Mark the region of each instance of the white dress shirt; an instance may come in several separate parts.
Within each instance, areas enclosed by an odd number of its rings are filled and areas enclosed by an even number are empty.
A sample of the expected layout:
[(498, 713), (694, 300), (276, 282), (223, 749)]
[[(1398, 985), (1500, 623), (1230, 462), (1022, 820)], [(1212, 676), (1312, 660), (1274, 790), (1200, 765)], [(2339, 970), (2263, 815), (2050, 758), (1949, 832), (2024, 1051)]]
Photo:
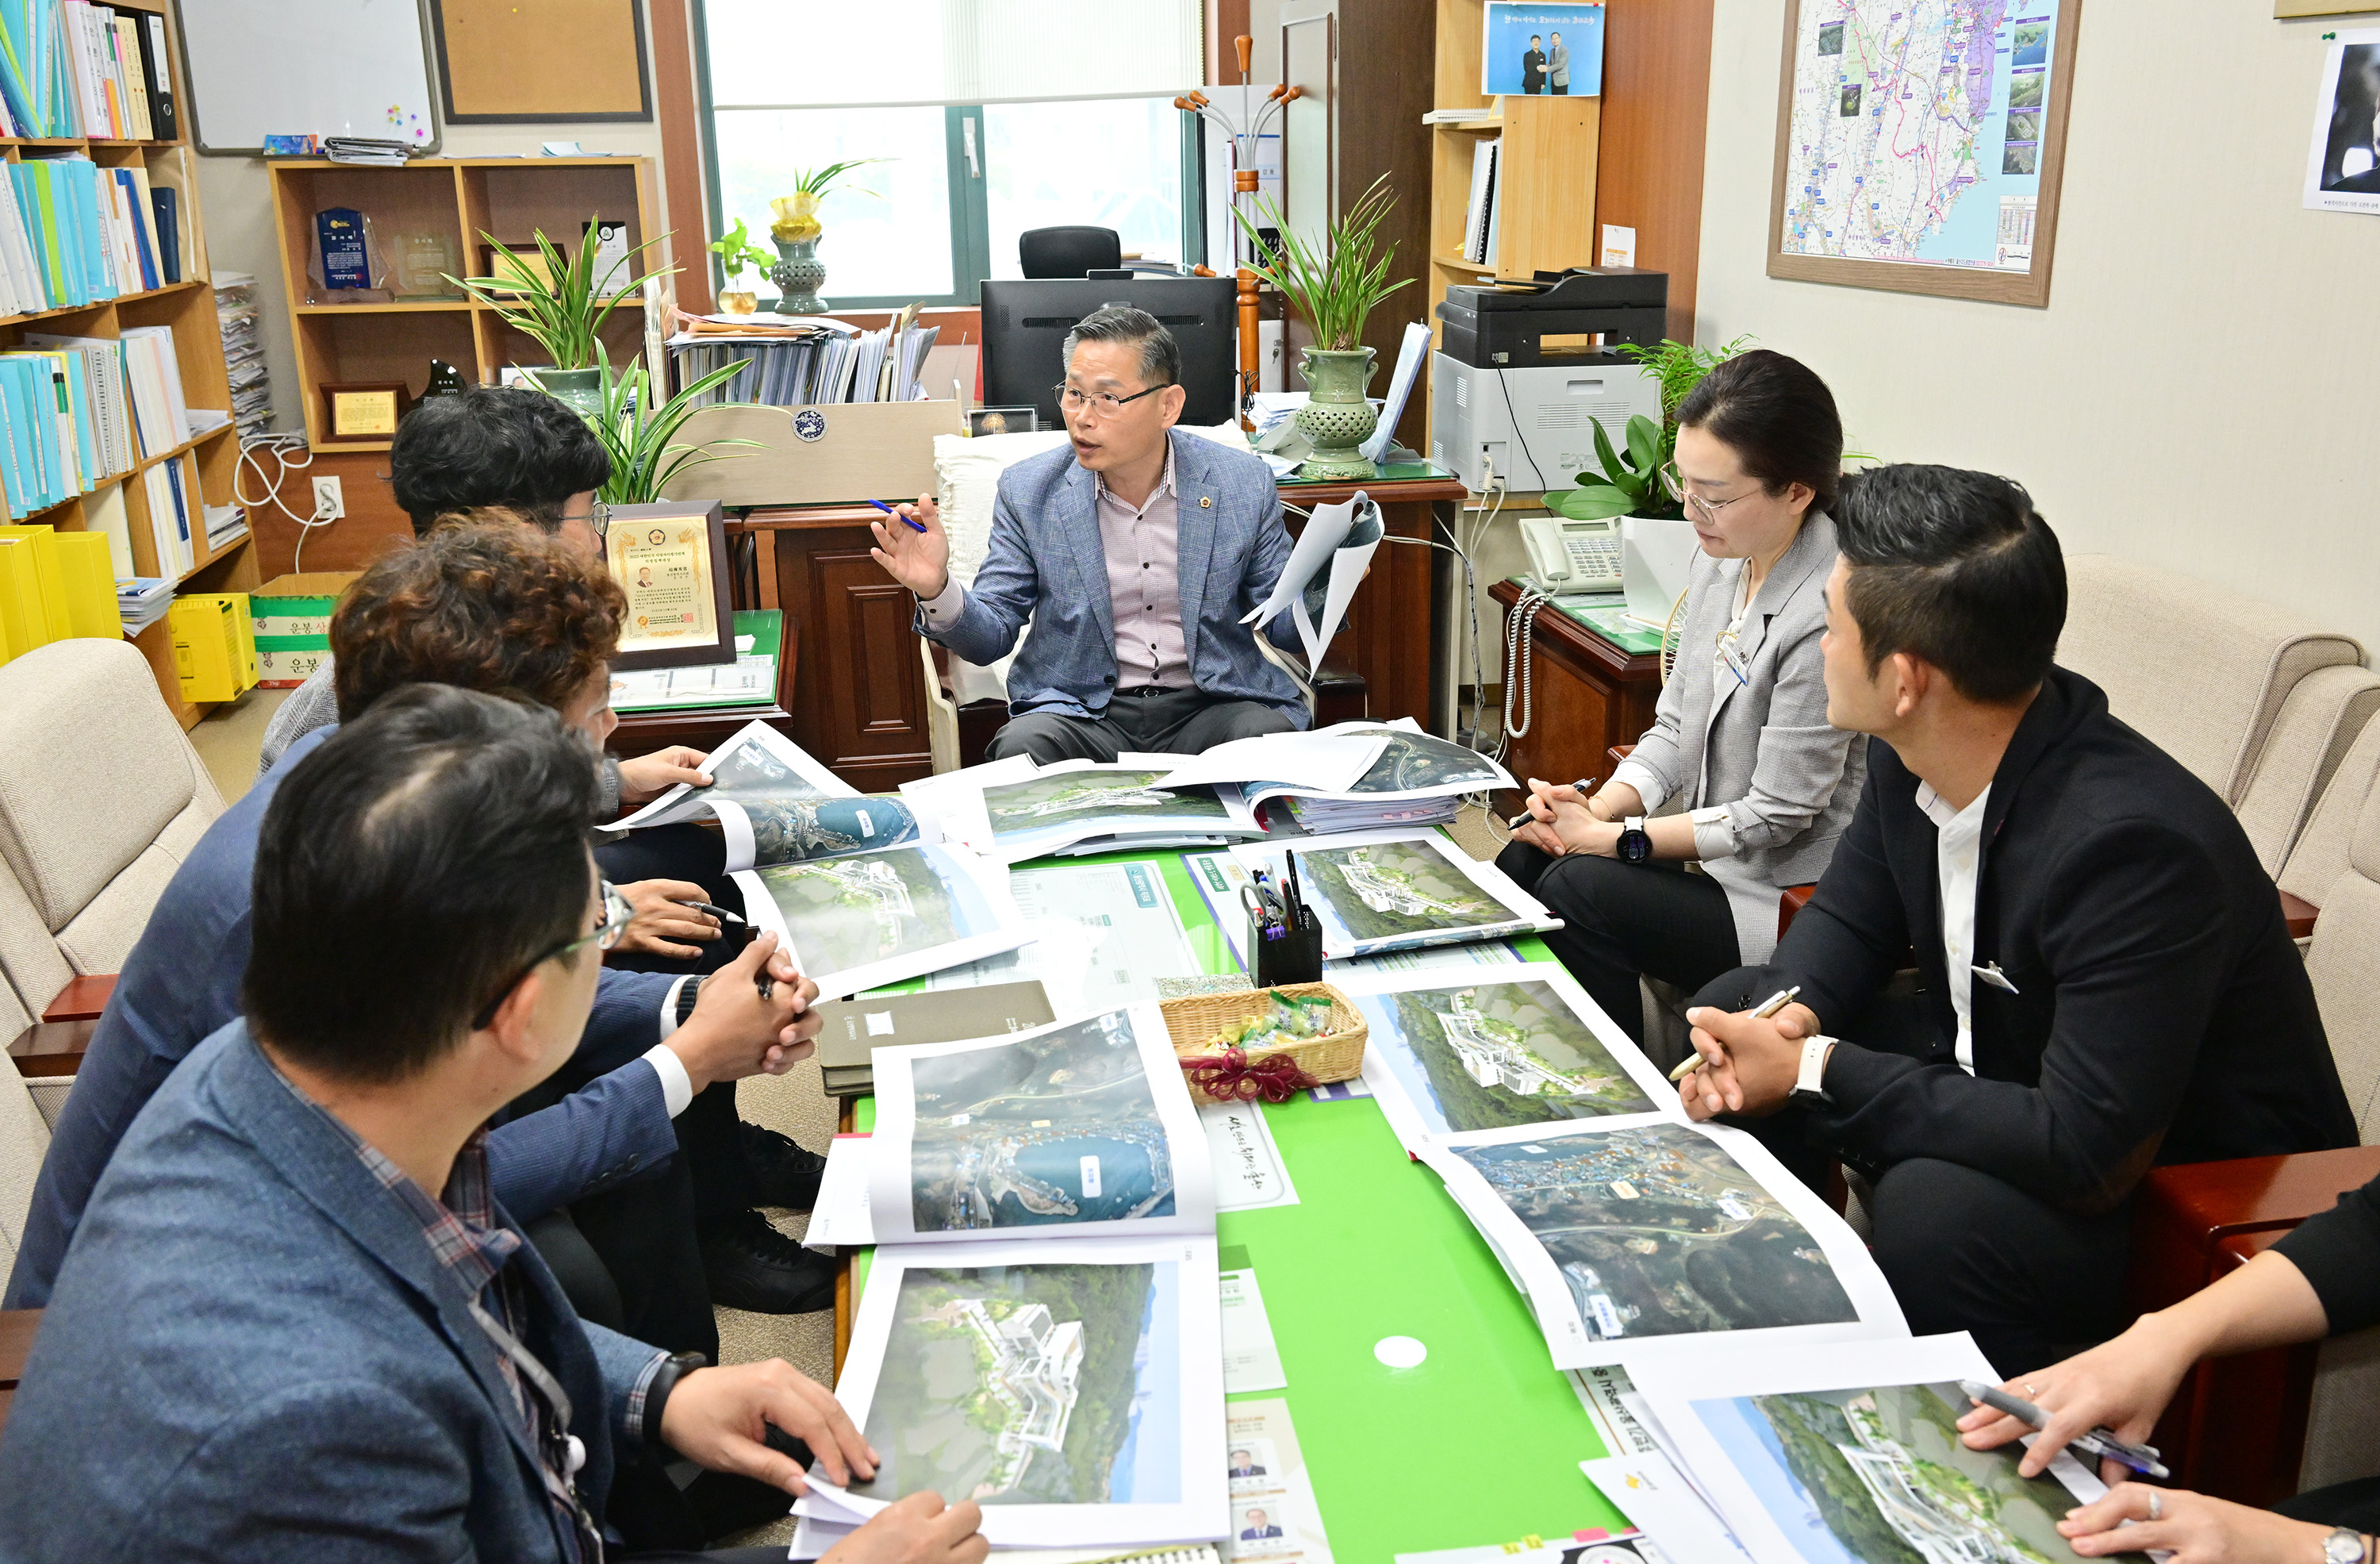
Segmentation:
[(1983, 823), (1989, 792), (1988, 785), (1962, 810), (1953, 811), (1927, 782), (1919, 781), (1914, 802), (1937, 828), (1937, 875), (1948, 984), (1957, 1021), (1955, 1056), (1960, 1067), (1972, 1076), (1974, 1072), (1972, 1023), (1974, 931)]

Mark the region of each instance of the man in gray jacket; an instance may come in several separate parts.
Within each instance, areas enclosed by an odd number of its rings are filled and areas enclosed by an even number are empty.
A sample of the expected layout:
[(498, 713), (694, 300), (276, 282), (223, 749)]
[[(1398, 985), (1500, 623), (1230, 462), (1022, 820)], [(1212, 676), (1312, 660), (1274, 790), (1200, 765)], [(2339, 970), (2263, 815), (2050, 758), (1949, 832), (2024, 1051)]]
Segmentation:
[(1547, 73), (1551, 95), (1568, 95), (1570, 81), (1570, 55), (1560, 32), (1552, 32), (1550, 36), (1547, 63)]
[[(1070, 447), (1019, 461), (1001, 477), (986, 559), (970, 590), (949, 574), (950, 544), (929, 497), (875, 525), (875, 559), (919, 599), (916, 630), (978, 665), (1004, 656), (1032, 621), (1009, 678), (1011, 718), (990, 743), (990, 758), (1025, 753), (1042, 764), (1075, 757), (1111, 763), (1122, 751), (1197, 752), (1223, 741), (1305, 727), (1310, 715), (1293, 679), (1264, 657), (1244, 616), (1267, 599), (1292, 550), (1271, 472), (1258, 458), (1174, 429), (1186, 397), (1174, 338), (1152, 315), (1129, 306), (1107, 306), (1080, 321), (1064, 341), (1066, 380), (1060, 392)], [(1290, 644), (1286, 614), (1266, 629), (1279, 643)]]
[[(625, 910), (601, 892), (586, 843), (597, 793), (587, 748), (552, 712), (449, 687), (419, 685), (394, 693), (295, 763), (267, 811), (257, 852), (245, 1013), (191, 1053), (140, 1112), (99, 1184), (60, 1273), (0, 1444), (0, 1558), (14, 1560), (546, 1560), (587, 1564), (625, 1557), (601, 1518), (623, 1466), (668, 1452), (797, 1492), (811, 1454), (834, 1482), (875, 1472), (875, 1455), (828, 1391), (780, 1362), (712, 1368), (581, 1321), (489, 1187), (485, 1151), (488, 1118), (569, 1059)], [(982, 1564), (977, 1508), (917, 1493), (826, 1555), (838, 1564)], [(795, 1455), (762, 1442), (770, 1427), (808, 1445)]]

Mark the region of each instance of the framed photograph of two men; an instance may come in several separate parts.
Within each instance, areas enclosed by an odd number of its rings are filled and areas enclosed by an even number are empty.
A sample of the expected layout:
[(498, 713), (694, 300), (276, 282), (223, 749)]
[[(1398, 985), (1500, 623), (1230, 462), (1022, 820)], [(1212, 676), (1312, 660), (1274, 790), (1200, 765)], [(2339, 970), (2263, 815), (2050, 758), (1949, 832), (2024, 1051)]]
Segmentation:
[(626, 598), (627, 610), (619, 650), (612, 665), (615, 671), (733, 663), (736, 656), (722, 510), (719, 503), (681, 502), (600, 507), (607, 567)]
[(2047, 300), (2081, 0), (2015, 0), (1985, 6), (1966, 0), (1787, 0), (1768, 274), (1776, 277), (2039, 307)]

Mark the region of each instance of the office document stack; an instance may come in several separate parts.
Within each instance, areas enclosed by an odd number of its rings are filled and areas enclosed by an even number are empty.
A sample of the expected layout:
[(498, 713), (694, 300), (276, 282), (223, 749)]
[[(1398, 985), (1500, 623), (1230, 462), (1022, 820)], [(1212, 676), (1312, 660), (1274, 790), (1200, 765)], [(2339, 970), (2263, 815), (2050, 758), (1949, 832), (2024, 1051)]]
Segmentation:
[(269, 374), (261, 342), (253, 275), (242, 273), (217, 273), (214, 278), (214, 295), (233, 405), (231, 410), (242, 438), (267, 433), (273, 417)]
[(144, 11), (122, 11), (79, 0), (17, 0), (0, 10), (0, 128), (8, 135), (25, 138), (80, 138), (106, 141), (172, 141), (178, 132), (163, 16)]
[(333, 136), (325, 141), (325, 154), (332, 163), (373, 166), (403, 166), (408, 155), (408, 144), (401, 141)]
[(843, 336), (822, 329), (811, 334), (723, 338), (715, 334), (676, 336), (669, 344), (680, 385), (740, 360), (744, 371), (703, 397), (702, 403), (749, 402), (776, 406), (925, 399), (921, 380), (927, 354), (938, 339), (940, 327), (910, 327), (902, 333), (897, 353), (892, 348), (893, 327)]

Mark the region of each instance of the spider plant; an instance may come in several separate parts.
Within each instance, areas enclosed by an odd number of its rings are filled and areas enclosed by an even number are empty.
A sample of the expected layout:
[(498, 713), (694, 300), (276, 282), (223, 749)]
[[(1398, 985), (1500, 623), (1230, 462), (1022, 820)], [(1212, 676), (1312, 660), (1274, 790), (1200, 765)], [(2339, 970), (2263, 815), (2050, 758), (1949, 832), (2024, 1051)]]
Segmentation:
[(668, 236), (649, 239), (613, 263), (600, 280), (594, 275), (597, 247), (589, 238), (569, 261), (540, 229), (533, 236), (545, 273), (540, 276), (526, 259), (482, 230), (480, 237), (493, 249), (496, 276), (463, 279), (446, 275), (443, 280), (465, 290), (474, 300), (493, 307), (504, 322), (541, 344), (561, 371), (592, 368), (598, 356), (600, 329), (613, 308), (638, 293), (644, 278), (634, 275), (615, 290), (612, 280), (639, 254)]
[[(1259, 252), (1269, 251), (1270, 263), (1252, 259), (1246, 266), (1262, 281), (1279, 289), (1314, 331), (1317, 349), (1330, 351), (1358, 350), (1368, 313), (1383, 300), (1414, 279), (1385, 283), (1396, 246), (1375, 256), (1378, 230), (1396, 203), (1384, 174), (1330, 228), (1319, 249), (1295, 235), (1278, 205), (1259, 197), (1255, 219), (1234, 205), (1233, 216)], [(1268, 245), (1259, 230), (1269, 227), (1279, 235), (1277, 243)]]
[[(632, 360), (623, 371), (613, 372), (602, 343), (596, 343), (593, 354), (602, 373), (602, 408), (587, 418), (610, 459), (611, 472), (596, 497), (606, 504), (651, 504), (674, 478), (690, 468), (743, 454), (721, 448), (730, 446), (759, 447), (759, 442), (742, 439), (711, 441), (698, 446), (673, 441), (685, 422), (702, 404), (707, 394), (726, 383), (746, 366), (740, 360), (694, 379), (661, 408), (650, 407), (648, 376), (640, 360)], [(535, 383), (535, 371), (526, 376)]]

